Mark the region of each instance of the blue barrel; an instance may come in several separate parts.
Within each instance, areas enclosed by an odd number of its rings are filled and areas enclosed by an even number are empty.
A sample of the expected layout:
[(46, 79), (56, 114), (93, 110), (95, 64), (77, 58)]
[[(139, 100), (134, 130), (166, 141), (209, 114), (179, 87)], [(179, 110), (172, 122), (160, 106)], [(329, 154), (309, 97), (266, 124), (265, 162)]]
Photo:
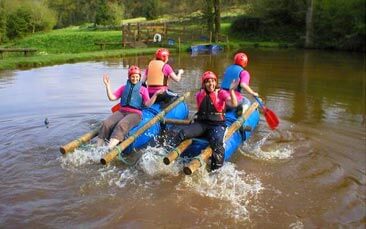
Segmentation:
[[(125, 154), (131, 153), (133, 149), (138, 149), (143, 147), (147, 145), (153, 139), (160, 134), (162, 128), (161, 126), (161, 122), (157, 122), (153, 125), (142, 134), (128, 147), (122, 152)], [(136, 126), (132, 128), (126, 138), (132, 135), (139, 129), (152, 119), (159, 113), (162, 111), (159, 104), (154, 104), (150, 107), (144, 108), (142, 112), (142, 121)], [(177, 106), (170, 110), (163, 118), (178, 119), (187, 119), (189, 112), (187, 104), (184, 102), (180, 102)], [(167, 126), (168, 128), (172, 126)]]

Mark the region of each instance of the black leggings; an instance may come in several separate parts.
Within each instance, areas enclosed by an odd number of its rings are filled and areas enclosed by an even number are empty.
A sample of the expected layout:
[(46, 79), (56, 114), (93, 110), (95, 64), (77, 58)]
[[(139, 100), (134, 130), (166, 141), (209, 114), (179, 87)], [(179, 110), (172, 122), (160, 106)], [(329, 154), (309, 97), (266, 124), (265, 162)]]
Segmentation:
[(217, 169), (223, 166), (224, 160), (224, 156), (225, 150), (223, 141), (226, 128), (225, 124), (221, 125), (212, 125), (197, 121), (194, 123), (187, 126), (182, 127), (177, 130), (173, 131), (169, 136), (171, 140), (170, 143), (171, 146), (175, 147), (180, 144), (183, 140), (191, 138), (200, 137), (204, 137), (208, 140), (210, 147), (214, 150), (211, 159), (211, 170)]

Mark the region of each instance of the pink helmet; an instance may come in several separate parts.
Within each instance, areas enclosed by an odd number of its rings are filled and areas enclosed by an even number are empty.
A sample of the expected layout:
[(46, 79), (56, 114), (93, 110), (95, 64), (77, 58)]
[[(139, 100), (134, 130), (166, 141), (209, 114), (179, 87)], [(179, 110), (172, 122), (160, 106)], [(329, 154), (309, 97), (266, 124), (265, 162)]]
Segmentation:
[(163, 48), (159, 48), (156, 52), (155, 55), (156, 59), (161, 60), (165, 62), (168, 58), (169, 57), (169, 53), (168, 49)]
[(237, 53), (234, 57), (234, 63), (243, 67), (246, 67), (248, 63), (248, 58), (246, 54), (244, 53)]
[(206, 81), (204, 80), (213, 79), (217, 82), (217, 76), (211, 71), (208, 71), (204, 72), (201, 78), (202, 85), (204, 82)]
[(141, 77), (141, 71), (139, 67), (134, 65), (132, 65), (128, 70), (128, 75), (129, 77), (134, 74), (139, 74)]

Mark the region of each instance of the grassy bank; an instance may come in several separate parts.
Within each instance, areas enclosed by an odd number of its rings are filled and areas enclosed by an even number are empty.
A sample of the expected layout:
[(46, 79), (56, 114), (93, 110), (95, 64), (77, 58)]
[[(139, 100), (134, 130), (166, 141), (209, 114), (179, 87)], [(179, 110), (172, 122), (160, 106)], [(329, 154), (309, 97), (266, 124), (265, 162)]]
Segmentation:
[[(73, 27), (44, 33), (40, 33), (17, 40), (2, 46), (3, 47), (35, 48), (38, 50), (33, 56), (24, 56), (23, 53), (4, 53), (3, 59), (0, 59), (0, 70), (23, 68), (35, 67), (89, 60), (101, 59), (109, 57), (118, 57), (132, 55), (154, 53), (157, 47), (135, 48), (122, 48), (121, 45), (109, 45), (105, 47), (105, 50), (101, 50), (100, 46), (95, 44), (95, 42), (105, 41), (106, 42), (121, 42), (121, 31), (93, 31), (86, 28)], [(274, 42), (262, 42), (235, 40), (230, 40), (229, 43), (222, 43), (226, 48), (235, 49), (246, 47), (279, 47), (280, 45)], [(223, 23), (222, 27), (223, 33), (227, 33), (230, 23)], [(186, 51), (191, 44), (185, 43), (180, 46), (180, 51)], [(177, 49), (171, 48), (171, 51), (175, 51)]]
[(94, 60), (103, 59), (109, 57), (120, 57), (132, 55), (154, 53), (156, 50), (156, 48), (146, 48), (142, 49), (125, 49), (98, 51), (78, 53), (69, 53), (47, 54), (40, 54), (32, 56), (24, 57), (6, 57), (0, 61), (0, 70), (24, 68), (36, 67), (52, 65), (57, 64), (78, 62), (88, 60)]

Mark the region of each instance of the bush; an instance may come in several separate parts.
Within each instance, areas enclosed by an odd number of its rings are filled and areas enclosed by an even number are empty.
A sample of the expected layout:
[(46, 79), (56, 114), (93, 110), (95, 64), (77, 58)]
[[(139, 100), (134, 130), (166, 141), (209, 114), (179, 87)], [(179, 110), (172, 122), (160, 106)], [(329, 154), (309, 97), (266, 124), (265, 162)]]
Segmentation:
[[(56, 23), (56, 19), (53, 12), (46, 7), (38, 3), (25, 3), (20, 5), (18, 4), (13, 8), (0, 7), (0, 11), (5, 12), (3, 13), (0, 12), (0, 42), (5, 33), (9, 39), (11, 39), (22, 37), (30, 33), (34, 33), (40, 31), (46, 31), (51, 29)], [(5, 26), (2, 25), (5, 24)]]
[(257, 33), (260, 29), (261, 23), (261, 19), (257, 17), (243, 16), (242, 16), (235, 20), (234, 20), (230, 28), (230, 32), (235, 34), (244, 33)]

